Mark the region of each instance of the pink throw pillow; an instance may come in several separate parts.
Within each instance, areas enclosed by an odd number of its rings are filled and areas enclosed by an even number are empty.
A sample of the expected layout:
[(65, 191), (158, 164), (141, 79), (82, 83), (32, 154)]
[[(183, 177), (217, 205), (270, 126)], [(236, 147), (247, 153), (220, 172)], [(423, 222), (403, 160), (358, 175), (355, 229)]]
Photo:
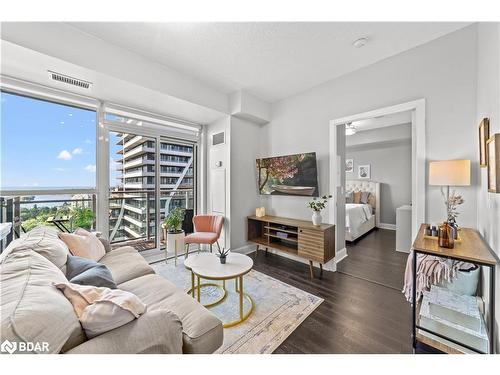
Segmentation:
[(59, 233), (59, 237), (68, 247), (72, 255), (78, 256), (96, 261), (99, 261), (105, 254), (105, 250), (104, 246), (98, 238), (93, 234), (79, 227), (74, 233)]

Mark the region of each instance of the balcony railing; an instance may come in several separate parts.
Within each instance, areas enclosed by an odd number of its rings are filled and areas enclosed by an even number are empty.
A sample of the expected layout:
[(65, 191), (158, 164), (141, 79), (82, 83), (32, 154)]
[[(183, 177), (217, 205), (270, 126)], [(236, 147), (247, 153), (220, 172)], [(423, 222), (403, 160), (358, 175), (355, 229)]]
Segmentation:
[[(0, 197), (1, 213), (0, 222), (13, 222), (13, 233), (12, 240), (18, 238), (36, 226), (41, 225), (51, 226), (61, 231), (71, 232), (80, 226), (90, 230), (96, 228), (96, 194), (79, 194), (78, 196), (66, 194), (48, 196), (18, 196)], [(156, 200), (155, 192), (151, 190), (131, 190), (129, 191), (110, 191), (109, 204), (109, 238), (111, 243), (132, 243), (140, 250), (156, 247), (156, 232), (160, 234), (160, 241), (164, 240), (160, 226), (156, 231)], [(194, 205), (194, 189), (180, 189), (178, 190), (161, 190), (158, 199), (160, 199), (160, 222), (162, 222), (170, 210), (176, 207), (181, 207), (187, 210), (186, 225), (190, 226)]]

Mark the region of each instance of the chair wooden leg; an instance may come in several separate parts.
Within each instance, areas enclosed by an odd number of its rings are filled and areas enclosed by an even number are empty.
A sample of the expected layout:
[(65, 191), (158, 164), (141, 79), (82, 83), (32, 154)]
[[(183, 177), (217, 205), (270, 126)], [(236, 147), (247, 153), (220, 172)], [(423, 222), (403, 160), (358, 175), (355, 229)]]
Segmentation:
[(310, 276), (312, 280), (314, 278), (313, 263), (312, 261), (309, 261), (310, 271)]
[(219, 252), (221, 249), (218, 241), (216, 241), (216, 242)]
[(212, 253), (212, 244), (210, 244), (210, 253)]
[(185, 258), (187, 259), (189, 251), (189, 245), (187, 242), (185, 245)]

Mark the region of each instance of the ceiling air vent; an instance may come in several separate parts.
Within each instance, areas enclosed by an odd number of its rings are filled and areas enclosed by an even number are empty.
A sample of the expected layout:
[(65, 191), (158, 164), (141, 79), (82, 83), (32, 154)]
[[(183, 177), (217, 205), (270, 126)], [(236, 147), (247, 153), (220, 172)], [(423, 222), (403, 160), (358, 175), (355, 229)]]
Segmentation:
[(48, 71), (49, 75), (52, 80), (79, 87), (85, 89), (89, 89), (92, 83), (88, 81), (83, 80), (62, 74), (56, 72), (50, 71)]

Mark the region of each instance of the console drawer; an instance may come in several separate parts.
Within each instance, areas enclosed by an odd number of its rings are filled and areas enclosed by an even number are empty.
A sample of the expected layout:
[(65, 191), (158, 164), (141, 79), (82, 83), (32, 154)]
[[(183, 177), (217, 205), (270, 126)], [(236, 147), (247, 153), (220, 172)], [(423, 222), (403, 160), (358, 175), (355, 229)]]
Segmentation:
[(324, 260), (324, 232), (320, 230), (304, 229), (299, 228), (298, 235), (298, 255), (308, 259), (322, 263)]

